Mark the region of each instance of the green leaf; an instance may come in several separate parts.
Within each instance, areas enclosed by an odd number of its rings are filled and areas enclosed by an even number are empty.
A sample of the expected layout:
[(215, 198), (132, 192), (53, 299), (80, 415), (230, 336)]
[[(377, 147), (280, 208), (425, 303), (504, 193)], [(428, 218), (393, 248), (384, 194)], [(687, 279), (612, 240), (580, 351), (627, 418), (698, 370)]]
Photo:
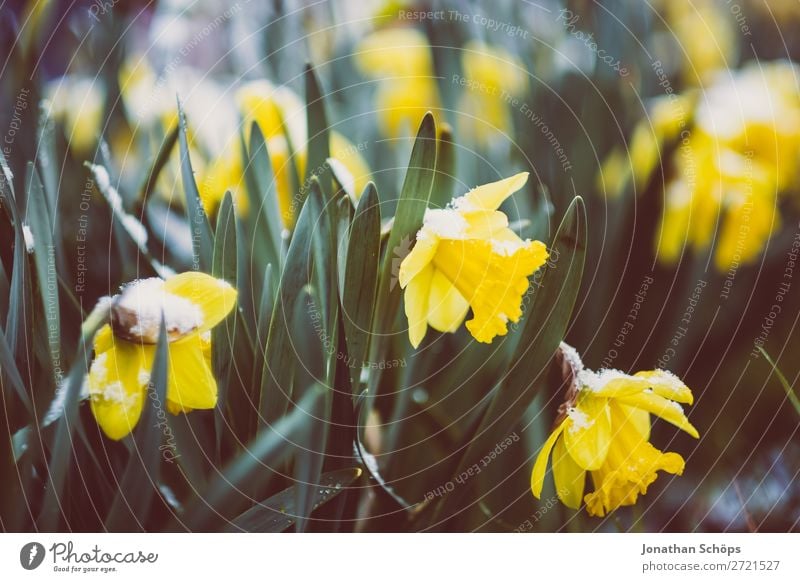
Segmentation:
[[(5, 390), (8, 382), (15, 391), (17, 396), (26, 408), (30, 418), (33, 418), (34, 413), (32, 404), (12, 353), (10, 346), (9, 346), (2, 328), (0, 328), (0, 387)], [(27, 424), (29, 419), (23, 419), (19, 419), (20, 425)], [(12, 425), (12, 429), (17, 428)]]
[[(396, 282), (396, 275), (393, 271), (393, 260), (397, 259), (395, 252), (403, 241), (410, 244), (421, 226), (431, 193), (436, 164), (436, 128), (433, 116), (428, 112), (422, 121), (415, 140), (387, 244), (379, 281), (378, 301), (375, 315), (376, 319), (375, 331), (379, 334), (389, 334), (400, 302), (400, 289)], [(382, 356), (378, 355), (372, 359), (376, 361)]]
[(800, 399), (795, 393), (792, 387), (783, 374), (762, 346), (758, 346), (758, 349), (772, 368), (785, 392), (786, 392), (787, 397), (799, 415), (800, 415)]
[(361, 370), (365, 362), (370, 340), (376, 289), (377, 285), (380, 251), (380, 233), (381, 221), (379, 200), (374, 184), (369, 183), (361, 197), (350, 229), (345, 271), (345, 279), (341, 286), (343, 319), (348, 352), (351, 358), (350, 371), (354, 390), (358, 389)]
[[(509, 434), (522, 417), (546, 378), (546, 370), (560, 343), (564, 339), (580, 286), (584, 266), (587, 230), (585, 207), (582, 198), (576, 197), (569, 206), (554, 238), (548, 262), (532, 279), (537, 287), (529, 313), (524, 315), (524, 322), (517, 348), (485, 414), (470, 444), (453, 474), (457, 476), (476, 462)], [(446, 496), (438, 506), (435, 516), (442, 515), (444, 519), (457, 514), (463, 507), (462, 503), (467, 487), (462, 487)]]
[[(150, 382), (147, 387), (144, 409), (139, 421), (132, 434), (132, 449), (116, 495), (105, 521), (105, 528), (110, 531), (133, 531), (139, 529), (146, 529), (152, 500), (158, 489), (160, 478), (161, 444), (169, 429), (167, 422), (166, 399), (168, 364), (168, 343), (165, 324), (162, 318)], [(168, 441), (174, 441), (170, 430)]]
[(180, 102), (178, 102), (180, 155), (181, 161), (181, 175), (186, 202), (187, 217), (192, 237), (194, 260), (202, 271), (208, 273), (212, 269), (213, 246), (213, 234), (198, 191), (190, 158), (187, 136), (187, 122)]
[(309, 192), (312, 177), (316, 177), (322, 185), (325, 203), (330, 201), (330, 178), (328, 170), (329, 146), (329, 132), (322, 91), (318, 78), (312, 66), (308, 64), (305, 71), (306, 106), (308, 141), (308, 155), (303, 187), (301, 191)]
[[(34, 165), (30, 162), (27, 167), (27, 185), (28, 189), (27, 208), (27, 223), (33, 235), (34, 261), (36, 269), (39, 289), (46, 321), (47, 337), (50, 344), (60, 345), (60, 316), (58, 286), (56, 266), (55, 246), (53, 238), (54, 225), (49, 212), (45, 192)], [(55, 385), (60, 378), (54, 378)]]
[[(215, 411), (216, 445), (219, 457), (224, 421), (222, 413), (230, 387), (233, 368), (233, 347), (236, 334), (236, 323), (238, 310), (234, 310), (223, 322), (212, 330), (212, 357), (214, 374), (218, 381), (218, 404)], [(212, 275), (233, 285), (237, 284), (237, 232), (235, 211), (230, 191), (226, 191), (217, 214), (217, 222), (215, 231)]]
[(178, 140), (179, 128), (179, 124), (176, 125), (170, 129), (160, 147), (140, 191), (139, 198), (145, 204), (154, 190), (161, 172), (169, 161), (173, 149)]
[(453, 141), (452, 130), (449, 125), (444, 124), (440, 131), (436, 161), (436, 173), (430, 198), (429, 206), (432, 208), (443, 208), (452, 200), (454, 189), (456, 184), (455, 165), (455, 147)]
[[(230, 532), (277, 533), (285, 530), (293, 524), (297, 515), (296, 504), (296, 484), (267, 499), (235, 518), (225, 529)], [(313, 496), (311, 500), (311, 511), (315, 510), (336, 497), (361, 475), (361, 469), (356, 467), (326, 472), (320, 478), (319, 487), (313, 489)]]
[(265, 354), (265, 363), (262, 375), (260, 403), (259, 408), (262, 422), (270, 423), (281, 417), (287, 409), (292, 393), (295, 365), (295, 351), (292, 340), (291, 325), (295, 310), (295, 305), (304, 286), (310, 283), (311, 273), (312, 242), (315, 230), (318, 226), (321, 208), (321, 193), (318, 187), (313, 187), (313, 180), (311, 192), (302, 209), (291, 241), (279, 286), (278, 294), (272, 313)]
[(276, 190), (276, 186), (268, 151), (268, 147), (258, 123), (252, 122), (249, 149), (246, 150), (243, 143), (242, 151), (247, 152), (244, 167), (245, 179), (250, 205), (248, 220), (253, 243), (253, 250), (257, 265), (268, 264), (280, 265), (281, 234), (282, 228)]
[(307, 524), (307, 520), (314, 508), (319, 489), (322, 485), (321, 478), (330, 424), (331, 402), (331, 391), (322, 385), (311, 388), (320, 390), (324, 396), (316, 400), (314, 408), (308, 412), (310, 416), (306, 421), (303, 428), (299, 433), (296, 445), (298, 450), (294, 465), (296, 530), (299, 534), (305, 531)]
[(226, 516), (230, 515), (246, 496), (241, 490), (245, 486), (249, 489), (256, 488), (273, 474), (274, 468), (284, 461), (295, 450), (290, 444), (296, 442), (309, 420), (309, 411), (317, 409), (320, 399), (324, 397), (322, 390), (314, 389), (309, 391), (292, 411), (275, 422), (264, 427), (252, 442), (233, 460), (231, 464), (215, 477), (202, 497), (194, 500), (186, 511), (185, 525), (193, 531), (206, 531)]

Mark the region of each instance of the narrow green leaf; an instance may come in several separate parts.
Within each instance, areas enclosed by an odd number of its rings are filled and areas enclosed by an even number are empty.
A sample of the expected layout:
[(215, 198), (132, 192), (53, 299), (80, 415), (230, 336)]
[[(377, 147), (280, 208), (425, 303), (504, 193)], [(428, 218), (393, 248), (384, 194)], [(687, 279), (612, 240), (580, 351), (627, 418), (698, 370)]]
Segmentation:
[[(217, 456), (219, 456), (224, 425), (223, 411), (231, 383), (234, 338), (236, 337), (236, 325), (238, 310), (234, 310), (223, 322), (212, 330), (212, 356), (213, 368), (218, 385), (218, 403), (215, 413), (215, 425)], [(212, 275), (233, 285), (237, 284), (237, 239), (236, 216), (230, 191), (226, 191), (217, 214), (217, 222), (215, 231)]]
[(328, 166), (327, 160), (330, 156), (329, 143), (329, 132), (322, 91), (319, 80), (313, 67), (308, 63), (305, 72), (306, 106), (308, 141), (308, 155), (306, 169), (302, 191), (309, 192), (312, 177), (317, 177), (321, 184), (324, 196), (323, 200), (327, 203), (331, 200)]
[[(296, 506), (296, 484), (261, 502), (236, 518), (225, 528), (228, 532), (276, 533), (286, 530), (294, 524), (297, 513)], [(318, 487), (313, 490), (314, 495), (311, 500), (311, 511), (315, 510), (336, 497), (358, 478), (362, 472), (360, 468), (355, 467), (327, 472), (322, 475)]]
[(157, 346), (149, 383), (147, 387), (144, 409), (138, 424), (132, 434), (132, 449), (116, 495), (105, 521), (105, 527), (110, 531), (133, 531), (147, 528), (147, 520), (153, 498), (157, 492), (160, 479), (161, 445), (163, 439), (168, 434), (168, 442), (174, 439), (167, 423), (166, 396), (168, 365), (168, 343), (165, 324), (162, 318)]
[(301, 211), (287, 255), (271, 320), (265, 354), (265, 364), (262, 376), (260, 403), (261, 422), (273, 422), (284, 414), (291, 398), (295, 366), (295, 354), (291, 338), (291, 324), (301, 289), (311, 282), (313, 241), (314, 231), (318, 226), (321, 207), (321, 193), (319, 188), (312, 185), (317, 181), (312, 181), (311, 192)]
[(140, 191), (139, 198), (143, 203), (147, 203), (156, 186), (157, 182), (162, 170), (168, 163), (173, 150), (178, 140), (179, 128), (179, 124), (175, 124), (166, 135), (156, 155)]
[[(54, 225), (49, 212), (45, 192), (34, 165), (30, 162), (27, 167), (27, 177), (26, 181), (28, 190), (27, 205), (27, 223), (33, 236), (34, 263), (36, 268), (38, 284), (46, 321), (47, 337), (50, 345), (60, 346), (60, 314), (55, 249), (53, 237)], [(54, 377), (54, 386), (61, 379)]]
[[(25, 407), (29, 415), (29, 419), (19, 419), (20, 424), (26, 424), (34, 415), (33, 407), (13, 355), (2, 328), (0, 328), (0, 387), (5, 389), (7, 380), (11, 385), (19, 399)], [(12, 431), (15, 427), (12, 424)]]
[(799, 415), (800, 415), (800, 399), (795, 393), (792, 387), (784, 375), (762, 346), (757, 346), (760, 352), (772, 368), (785, 392), (786, 392), (787, 397)]
[(276, 190), (268, 148), (258, 123), (252, 122), (249, 149), (245, 148), (244, 140), (242, 136), (242, 150), (245, 156), (244, 163), (244, 175), (250, 206), (248, 214), (248, 229), (250, 233), (252, 251), (257, 265), (264, 263), (279, 264), (281, 243), (280, 235), (282, 228)]
[(187, 219), (191, 230), (194, 260), (201, 271), (208, 273), (212, 268), (213, 246), (213, 234), (198, 191), (190, 158), (187, 136), (187, 122), (180, 102), (178, 102), (180, 155), (181, 161), (181, 175), (187, 207)]
[[(417, 231), (421, 228), (424, 215), (431, 193), (436, 164), (436, 128), (433, 116), (428, 112), (422, 121), (415, 140), (387, 244), (379, 281), (375, 331), (379, 334), (387, 334), (391, 332), (391, 325), (397, 312), (400, 301), (400, 289), (397, 283), (396, 269), (393, 269), (393, 262), (398, 259), (397, 252), (403, 243), (406, 247), (413, 241)], [(381, 356), (375, 356), (372, 360), (377, 360)]]
[(444, 124), (440, 131), (436, 161), (436, 173), (430, 198), (429, 206), (432, 208), (443, 208), (451, 201), (456, 183), (455, 166), (455, 146), (453, 142), (452, 130), (449, 125)]
[(296, 442), (297, 450), (294, 465), (296, 530), (299, 534), (305, 531), (308, 518), (315, 507), (315, 503), (322, 485), (321, 478), (330, 424), (331, 400), (331, 390), (319, 384), (317, 389), (322, 391), (323, 396), (316, 400), (314, 408), (309, 411), (309, 416), (299, 434)]
[(344, 281), (341, 288), (342, 298), (343, 319), (348, 351), (351, 360), (350, 364), (353, 389), (357, 390), (359, 384), (361, 370), (365, 362), (370, 340), (376, 289), (377, 285), (380, 251), (380, 229), (381, 221), (379, 200), (374, 184), (369, 183), (361, 197), (350, 229)]

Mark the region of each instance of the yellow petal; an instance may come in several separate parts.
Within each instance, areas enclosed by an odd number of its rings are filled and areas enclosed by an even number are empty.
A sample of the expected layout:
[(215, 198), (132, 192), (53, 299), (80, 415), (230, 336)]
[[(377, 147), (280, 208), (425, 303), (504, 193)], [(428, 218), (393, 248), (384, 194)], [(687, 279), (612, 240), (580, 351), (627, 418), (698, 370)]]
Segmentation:
[(120, 440), (129, 434), (137, 424), (141, 415), (145, 394), (145, 388), (149, 381), (155, 349), (154, 345), (138, 344), (116, 339), (110, 349), (96, 355), (89, 372), (88, 383), (91, 410), (100, 427), (107, 436), (114, 440)]
[(217, 384), (211, 369), (210, 362), (204, 351), (203, 339), (198, 335), (193, 335), (185, 339), (169, 344), (169, 371), (167, 391), (167, 400), (185, 410), (194, 409), (211, 409), (216, 406), (217, 398)]
[(666, 399), (652, 392), (643, 392), (638, 394), (623, 397), (618, 400), (623, 403), (649, 412), (661, 418), (683, 430), (695, 438), (699, 438), (699, 434), (695, 427), (694, 428), (685, 415), (681, 406), (677, 403)]
[(645, 379), (648, 383), (648, 387), (652, 388), (653, 392), (663, 397), (674, 401), (691, 405), (693, 402), (693, 395), (690, 389), (675, 375), (665, 370), (655, 370), (653, 371), (644, 371), (636, 373), (635, 377)]
[(112, 330), (110, 324), (105, 324), (99, 329), (94, 338), (94, 350), (97, 355), (107, 351), (113, 347), (114, 343), (114, 339)]
[(190, 300), (202, 310), (204, 316), (202, 325), (195, 331), (199, 334), (210, 330), (225, 318), (235, 305), (237, 298), (237, 291), (230, 284), (225, 281), (200, 272), (192, 271), (176, 275), (166, 280), (164, 286), (165, 291)]
[(401, 263), (399, 271), (399, 281), (401, 288), (405, 288), (413, 278), (417, 276), (432, 261), (438, 246), (438, 238), (434, 236), (428, 236), (426, 232), (425, 236), (418, 238), (414, 247)]
[(541, 495), (549, 456), (558, 438), (570, 423), (568, 418), (554, 430), (545, 442), (537, 456), (531, 475), (531, 489), (534, 496), (538, 499)]
[(407, 285), (404, 296), (405, 306), (405, 311), (408, 321), (410, 342), (414, 348), (418, 347), (427, 332), (428, 301), (434, 269), (432, 265), (427, 265)]
[(435, 270), (432, 278), (428, 304), (428, 324), (439, 332), (455, 333), (466, 316), (470, 305), (440, 270)]
[(524, 186), (528, 180), (529, 172), (522, 172), (508, 178), (474, 188), (463, 197), (469, 205), (481, 210), (497, 210), (504, 200)]
[(565, 431), (564, 435), (566, 447), (573, 459), (585, 470), (596, 470), (602, 465), (606, 457), (612, 437), (610, 415), (607, 399), (589, 396), (579, 399), (576, 407), (568, 412), (572, 421), (569, 429)]
[(557, 495), (564, 505), (573, 509), (579, 509), (582, 501), (585, 484), (586, 473), (572, 458), (568, 452), (563, 439), (559, 439), (556, 443), (553, 453), (553, 474)]

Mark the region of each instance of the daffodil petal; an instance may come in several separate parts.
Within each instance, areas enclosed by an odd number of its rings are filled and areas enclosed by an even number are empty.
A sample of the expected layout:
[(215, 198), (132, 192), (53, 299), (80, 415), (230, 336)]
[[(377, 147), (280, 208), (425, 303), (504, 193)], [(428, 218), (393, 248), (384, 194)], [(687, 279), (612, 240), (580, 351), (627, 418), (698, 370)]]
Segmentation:
[(680, 404), (667, 399), (652, 392), (642, 392), (640, 393), (619, 398), (619, 401), (630, 406), (644, 410), (657, 416), (683, 430), (695, 438), (699, 438), (699, 434), (697, 430), (688, 420)]
[(401, 288), (405, 288), (409, 283), (416, 276), (431, 263), (438, 247), (438, 238), (431, 235), (418, 238), (414, 247), (408, 255), (403, 260), (400, 265), (398, 278)]
[(434, 270), (433, 265), (427, 265), (409, 282), (405, 290), (404, 298), (405, 304), (405, 311), (408, 321), (410, 342), (414, 348), (418, 347), (427, 332), (428, 303)]
[(557, 495), (564, 505), (573, 509), (579, 509), (582, 501), (585, 484), (586, 471), (581, 468), (572, 458), (567, 449), (563, 439), (559, 439), (556, 443), (553, 452), (553, 474)]
[(573, 459), (585, 470), (595, 470), (600, 468), (606, 457), (612, 439), (610, 414), (606, 398), (589, 397), (579, 399), (576, 408), (572, 409), (569, 414), (572, 421), (570, 428), (564, 434), (566, 448)]
[(94, 338), (94, 350), (97, 355), (107, 351), (113, 347), (114, 341), (112, 329), (109, 324), (105, 324), (99, 329)]
[(465, 318), (469, 309), (469, 303), (445, 276), (441, 271), (435, 269), (432, 277), (428, 305), (428, 324), (439, 332), (455, 333)]
[(652, 388), (653, 392), (663, 397), (674, 401), (691, 405), (693, 402), (693, 395), (690, 389), (675, 375), (665, 370), (655, 370), (653, 371), (643, 371), (635, 374), (635, 378), (642, 378), (648, 382), (648, 387)]
[(504, 200), (520, 189), (526, 184), (529, 175), (528, 172), (522, 172), (508, 178), (477, 187), (471, 190), (464, 196), (464, 200), (473, 208), (485, 210), (497, 210)]
[(190, 271), (176, 275), (166, 280), (164, 284), (164, 291), (182, 297), (194, 303), (203, 311), (203, 322), (196, 331), (197, 334), (210, 330), (224, 319), (235, 306), (237, 298), (237, 291), (227, 282), (201, 272)]
[(567, 419), (553, 431), (545, 442), (537, 456), (531, 475), (531, 489), (533, 494), (537, 499), (541, 497), (541, 493), (543, 486), (548, 460), (551, 452), (558, 438), (570, 423)]
[(97, 355), (91, 365), (88, 377), (91, 410), (98, 424), (106, 435), (113, 440), (120, 440), (129, 434), (137, 424), (142, 412), (146, 386), (149, 381), (156, 346), (140, 344), (115, 339), (111, 348)]
[(185, 410), (192, 409), (211, 409), (215, 407), (217, 402), (217, 384), (211, 368), (208, 356), (204, 351), (204, 340), (198, 335), (193, 335), (185, 339), (169, 345), (169, 372), (167, 390), (167, 400)]

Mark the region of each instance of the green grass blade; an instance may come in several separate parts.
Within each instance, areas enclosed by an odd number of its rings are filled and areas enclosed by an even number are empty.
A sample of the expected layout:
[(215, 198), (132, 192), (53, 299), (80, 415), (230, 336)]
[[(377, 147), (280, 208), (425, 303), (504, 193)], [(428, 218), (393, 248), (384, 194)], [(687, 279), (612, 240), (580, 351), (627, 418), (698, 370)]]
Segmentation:
[(790, 384), (784, 375), (761, 345), (757, 347), (765, 359), (771, 366), (781, 385), (786, 393), (787, 397), (798, 414), (800, 416), (800, 400)]

